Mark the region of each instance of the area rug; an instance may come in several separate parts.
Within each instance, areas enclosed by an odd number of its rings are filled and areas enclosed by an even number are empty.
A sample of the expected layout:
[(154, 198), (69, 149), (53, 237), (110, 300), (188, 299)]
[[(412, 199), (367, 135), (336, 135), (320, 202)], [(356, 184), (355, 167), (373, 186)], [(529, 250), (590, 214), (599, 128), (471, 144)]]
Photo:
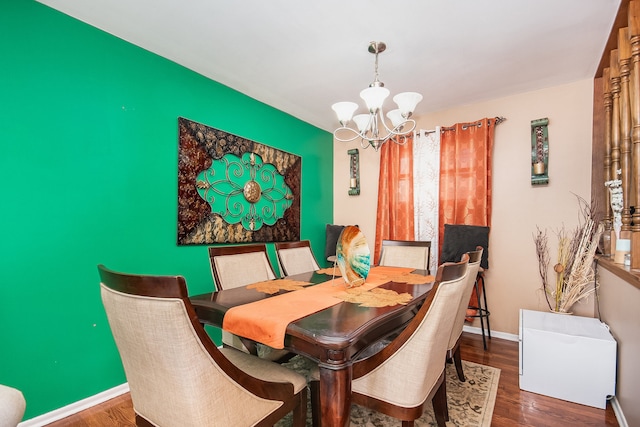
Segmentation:
[[(490, 427), (500, 375), (500, 369), (465, 361), (463, 361), (463, 368), (466, 378), (466, 382), (459, 382), (454, 364), (447, 364), (446, 373), (448, 406), (450, 419), (447, 423), (447, 427)], [(375, 427), (402, 426), (400, 421), (375, 411), (356, 405), (352, 405), (351, 412), (351, 426)], [(307, 359), (300, 356), (296, 356), (283, 365), (295, 370), (308, 378), (309, 370), (313, 367), (313, 363)], [(437, 426), (431, 405), (427, 405), (421, 418), (415, 421), (415, 427)], [(276, 424), (277, 427), (288, 427), (292, 425), (291, 414)], [(311, 427), (311, 410), (309, 402), (308, 408), (307, 427)]]

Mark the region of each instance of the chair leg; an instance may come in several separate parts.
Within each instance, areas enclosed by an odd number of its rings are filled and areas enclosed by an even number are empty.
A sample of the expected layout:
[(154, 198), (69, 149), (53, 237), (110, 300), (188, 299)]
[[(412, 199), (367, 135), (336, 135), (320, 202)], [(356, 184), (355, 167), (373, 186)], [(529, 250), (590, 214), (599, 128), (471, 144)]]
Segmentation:
[[(480, 292), (478, 284), (479, 280), (483, 280), (479, 275), (475, 283), (475, 287), (477, 302), (477, 315), (480, 319), (481, 326), (481, 330), (483, 342), (483, 346), (484, 350), (487, 350), (487, 347), (485, 334), (484, 319), (481, 302)], [(484, 281), (483, 284), (484, 286)]]
[(414, 427), (414, 421), (407, 421), (403, 420), (401, 424), (402, 426), (403, 427)]
[(307, 407), (307, 391), (305, 387), (300, 393), (299, 401), (293, 411), (293, 427), (306, 427)]
[(312, 427), (320, 427), (320, 391), (319, 386), (320, 384), (318, 380), (310, 380), (309, 385), (312, 416)]
[(432, 403), (436, 420), (438, 427), (446, 427), (446, 423), (449, 419), (446, 391), (446, 378), (438, 388), (432, 399)]
[(459, 343), (458, 343), (452, 357), (456, 370), (458, 377), (461, 382), (465, 382), (466, 378), (465, 378), (462, 366), (461, 359), (460, 348)]
[(487, 328), (488, 338), (491, 339), (491, 333), (489, 321), (490, 315), (490, 313), (488, 309), (486, 292), (486, 288), (483, 276), (480, 276), (482, 282), (484, 306), (484, 312), (486, 315)]

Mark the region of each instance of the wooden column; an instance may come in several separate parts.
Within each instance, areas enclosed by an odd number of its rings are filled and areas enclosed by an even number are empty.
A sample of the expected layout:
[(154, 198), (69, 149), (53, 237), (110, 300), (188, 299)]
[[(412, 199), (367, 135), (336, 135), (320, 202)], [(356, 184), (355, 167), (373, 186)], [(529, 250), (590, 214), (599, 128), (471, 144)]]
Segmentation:
[[(612, 102), (610, 78), (610, 68), (608, 67), (603, 70), (603, 80), (604, 118), (604, 181), (607, 181), (611, 179), (611, 129)], [(604, 219), (606, 227), (606, 232), (610, 232), (612, 221), (611, 198), (608, 189), (605, 193)]]
[[(618, 57), (618, 52), (615, 48), (610, 55), (610, 80), (612, 101), (611, 118), (611, 175), (610, 179), (618, 179), (617, 171), (620, 170), (620, 77)], [(611, 243), (612, 247), (612, 253), (615, 252), (616, 242), (616, 238), (615, 233), (612, 233)]]
[(631, 269), (640, 269), (640, 210), (639, 206), (640, 196), (640, 2), (636, 1), (629, 2), (628, 20), (632, 62), (631, 85), (631, 106), (632, 128), (631, 132), (632, 152), (633, 161), (632, 168), (632, 185), (635, 209), (632, 218), (631, 255)]
[(631, 224), (631, 218), (632, 194), (631, 187), (632, 175), (631, 170), (632, 166), (631, 149), (631, 118), (630, 95), (629, 87), (631, 50), (628, 34), (628, 28), (624, 27), (619, 30), (618, 45), (618, 56), (620, 67), (620, 94), (619, 98), (620, 108), (620, 167), (622, 171), (621, 175), (623, 195), (622, 228), (621, 237), (630, 238)]

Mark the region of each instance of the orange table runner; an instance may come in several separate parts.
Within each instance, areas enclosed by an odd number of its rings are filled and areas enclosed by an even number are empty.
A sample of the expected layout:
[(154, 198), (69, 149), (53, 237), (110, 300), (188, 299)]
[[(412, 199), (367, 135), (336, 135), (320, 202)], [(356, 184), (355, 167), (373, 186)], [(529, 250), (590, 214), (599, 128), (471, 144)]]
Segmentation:
[[(344, 281), (340, 276), (335, 279), (299, 290), (231, 308), (226, 313), (223, 320), (223, 329), (232, 333), (267, 345), (274, 348), (282, 349), (284, 345), (284, 336), (289, 323), (337, 304), (344, 301), (334, 297), (347, 290)], [(373, 267), (370, 271), (365, 283), (360, 288), (364, 290), (372, 289), (390, 281), (391, 278), (414, 271), (410, 268), (386, 267)]]

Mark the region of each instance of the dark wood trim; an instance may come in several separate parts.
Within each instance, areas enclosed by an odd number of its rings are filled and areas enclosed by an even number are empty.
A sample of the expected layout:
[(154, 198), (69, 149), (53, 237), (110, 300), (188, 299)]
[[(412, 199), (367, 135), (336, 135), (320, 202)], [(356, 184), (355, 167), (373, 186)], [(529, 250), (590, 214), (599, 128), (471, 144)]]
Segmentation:
[(614, 263), (612, 257), (598, 256), (597, 255), (596, 260), (599, 267), (604, 268), (636, 288), (640, 289), (640, 269), (632, 269), (628, 266), (623, 265)]

